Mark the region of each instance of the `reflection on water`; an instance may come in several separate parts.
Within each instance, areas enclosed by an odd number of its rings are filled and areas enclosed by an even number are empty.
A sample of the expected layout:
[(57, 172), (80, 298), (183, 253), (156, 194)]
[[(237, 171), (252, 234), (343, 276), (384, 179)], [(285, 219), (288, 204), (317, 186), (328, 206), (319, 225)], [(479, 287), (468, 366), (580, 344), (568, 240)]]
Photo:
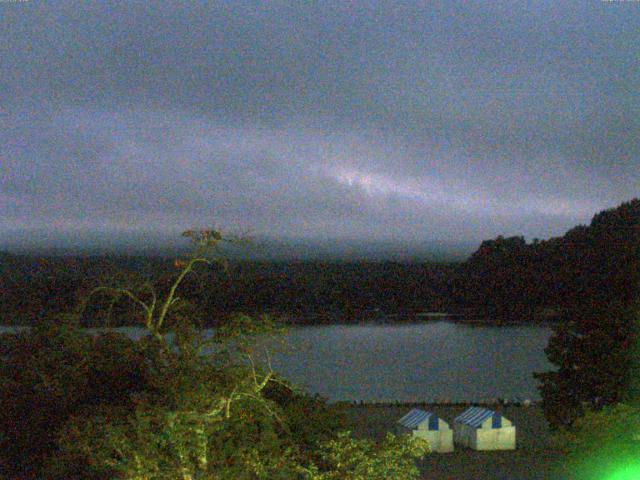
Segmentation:
[[(287, 349), (273, 345), (272, 364), (274, 369), (293, 382), (332, 400), (397, 401), (432, 401), (438, 399), (448, 399), (454, 401), (475, 401), (496, 398), (539, 398), (531, 372), (549, 370), (551, 366), (543, 353), (552, 330), (546, 327), (530, 326), (480, 326), (440, 321), (416, 324), (388, 325), (332, 325), (292, 327), (286, 337)], [(137, 328), (125, 328), (119, 330), (137, 339), (144, 332)], [(0, 327), (1, 333), (7, 327)]]
[(547, 327), (525, 326), (491, 327), (438, 321), (420, 324), (353, 326), (338, 325), (294, 328), (287, 337), (292, 350), (286, 354), (274, 353), (273, 367), (292, 381), (333, 400), (396, 401), (432, 401), (438, 399), (469, 401), (497, 398), (539, 398), (532, 372), (552, 369), (543, 352), (552, 331)]

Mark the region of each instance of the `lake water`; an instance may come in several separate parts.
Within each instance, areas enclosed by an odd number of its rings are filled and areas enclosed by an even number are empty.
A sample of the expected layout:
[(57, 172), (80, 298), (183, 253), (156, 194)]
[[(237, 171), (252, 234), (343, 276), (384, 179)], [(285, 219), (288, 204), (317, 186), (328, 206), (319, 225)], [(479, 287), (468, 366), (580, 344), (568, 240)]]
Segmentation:
[[(272, 354), (272, 368), (291, 381), (331, 400), (427, 402), (442, 399), (454, 401), (478, 401), (499, 398), (539, 399), (532, 373), (552, 369), (544, 353), (551, 331), (549, 327), (529, 326), (481, 326), (443, 321), (431, 321), (417, 324), (375, 325), (331, 325), (292, 327), (286, 337), (287, 350), (277, 349)], [(123, 329), (132, 337), (139, 337), (141, 329)]]

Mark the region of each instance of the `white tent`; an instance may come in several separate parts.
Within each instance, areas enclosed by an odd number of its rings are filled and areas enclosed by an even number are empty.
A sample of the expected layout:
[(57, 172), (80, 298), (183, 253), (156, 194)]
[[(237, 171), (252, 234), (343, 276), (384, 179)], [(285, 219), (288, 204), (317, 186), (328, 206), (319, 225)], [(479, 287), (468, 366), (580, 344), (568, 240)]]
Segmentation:
[(455, 442), (476, 450), (513, 450), (516, 446), (516, 429), (509, 420), (503, 417), (500, 413), (480, 407), (471, 407), (454, 419), (454, 438)]
[(448, 424), (436, 415), (419, 409), (413, 409), (398, 421), (397, 433), (411, 433), (413, 436), (425, 439), (429, 442), (432, 451), (441, 453), (453, 451), (453, 433)]

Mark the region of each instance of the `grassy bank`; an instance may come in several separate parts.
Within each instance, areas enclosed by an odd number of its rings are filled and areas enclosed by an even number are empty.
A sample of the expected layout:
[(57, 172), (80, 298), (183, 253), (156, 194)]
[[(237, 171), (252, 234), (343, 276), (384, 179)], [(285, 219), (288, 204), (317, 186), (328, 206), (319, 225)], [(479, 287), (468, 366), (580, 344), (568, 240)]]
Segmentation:
[[(479, 452), (456, 445), (456, 451), (446, 454), (433, 453), (427, 456), (420, 464), (424, 479), (435, 480), (554, 480), (560, 478), (555, 468), (562, 458), (551, 446), (551, 434), (540, 407), (502, 406), (496, 408), (517, 427), (517, 449), (513, 451)], [(379, 405), (353, 405), (346, 408), (347, 420), (356, 435), (382, 439), (387, 431), (393, 431), (394, 424), (403, 415), (408, 412), (411, 406)], [(453, 426), (453, 419), (467, 407), (461, 406), (434, 405), (422, 407), (439, 415)]]

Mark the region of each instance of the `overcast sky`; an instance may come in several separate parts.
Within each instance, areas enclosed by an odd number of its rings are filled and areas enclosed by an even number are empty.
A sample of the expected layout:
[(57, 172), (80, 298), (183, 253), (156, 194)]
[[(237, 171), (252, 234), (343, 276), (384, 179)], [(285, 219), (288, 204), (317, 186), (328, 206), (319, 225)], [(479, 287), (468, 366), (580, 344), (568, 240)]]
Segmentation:
[(427, 2), (319, 1), (67, 1), (2, 1), (0, 10), (0, 234), (39, 230), (54, 236), (59, 233), (151, 231), (166, 232), (211, 225), (279, 237), (462, 241), (509, 235), (545, 238), (558, 235), (602, 210), (640, 194), (640, 1), (431, 1)]

